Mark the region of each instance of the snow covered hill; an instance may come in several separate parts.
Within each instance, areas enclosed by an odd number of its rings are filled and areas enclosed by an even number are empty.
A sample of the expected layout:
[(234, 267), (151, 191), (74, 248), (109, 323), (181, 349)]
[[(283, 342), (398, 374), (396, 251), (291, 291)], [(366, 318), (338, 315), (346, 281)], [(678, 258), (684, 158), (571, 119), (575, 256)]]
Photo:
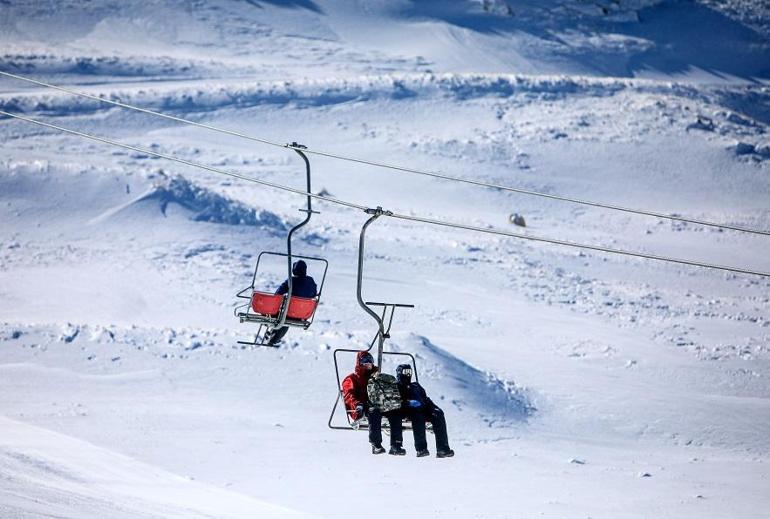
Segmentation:
[(109, 0), (86, 5), (77, 0), (54, 1), (22, 0), (5, 4), (0, 19), (3, 69), (41, 73), (129, 77), (204, 77), (239, 76), (271, 78), (343, 76), (400, 72), (568, 73), (607, 76), (705, 79), (713, 81), (731, 77), (749, 79), (770, 77), (770, 48), (767, 37), (769, 14), (767, 4), (761, 1), (559, 0), (419, 0), (296, 0), (153, 1), (130, 3)]
[[(770, 503), (766, 489), (770, 470), (770, 279), (613, 255), (382, 218), (368, 230), (364, 298), (416, 304), (396, 314), (389, 349), (415, 354), (421, 382), (447, 415), (455, 459), (415, 458), (410, 432), (406, 433), (407, 458), (370, 455), (365, 433), (327, 428), (336, 393), (333, 349), (368, 347), (376, 328), (355, 299), (358, 236), (366, 214), (326, 202), (296, 237), (295, 252), (329, 259), (329, 275), (315, 323), (306, 331), (292, 330), (279, 350), (251, 349), (237, 344), (256, 330), (234, 319), (235, 293), (249, 284), (260, 250), (284, 250), (286, 231), (301, 218), (302, 197), (3, 117), (0, 123), (0, 435), (0, 517), (257, 517), (366, 515), (370, 517), (763, 517)], [(445, 1), (231, 0), (152, 2), (35, 2), (0, 3), (0, 69), (249, 135), (547, 193), (770, 231), (770, 14), (763, 1)], [(597, 245), (770, 272), (769, 237), (635, 215), (428, 178), (313, 155), (313, 190), (371, 207)], [(304, 165), (294, 153), (1, 77), (0, 109), (270, 182), (304, 188)], [(270, 291), (282, 280), (283, 264), (275, 263), (258, 280)], [(508, 222), (514, 211), (526, 217), (526, 230)], [(341, 355), (342, 371), (352, 369), (352, 355)]]

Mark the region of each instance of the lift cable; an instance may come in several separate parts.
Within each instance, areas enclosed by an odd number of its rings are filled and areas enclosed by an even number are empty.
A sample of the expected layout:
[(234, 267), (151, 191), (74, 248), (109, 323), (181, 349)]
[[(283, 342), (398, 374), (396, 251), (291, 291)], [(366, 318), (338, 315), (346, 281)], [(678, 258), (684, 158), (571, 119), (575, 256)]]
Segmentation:
[[(634, 214), (734, 231), (770, 236), (770, 231), (749, 228), (741, 226), (717, 223), (678, 215), (633, 208), (557, 195), (454, 176), (442, 173), (364, 159), (303, 147), (302, 152), (329, 158), (420, 175), (521, 194)], [(6, 72), (0, 70), (0, 75), (24, 81), (70, 94), (164, 118), (170, 120), (245, 139), (252, 141), (283, 148), (294, 148), (289, 144), (284, 144), (213, 126), (112, 100)]]
[(370, 214), (377, 212), (383, 215), (397, 219), (508, 237), (547, 243), (608, 253), (713, 269), (737, 273), (761, 276), (770, 278), (770, 273), (756, 270), (694, 261), (617, 249), (510, 232), (492, 228), (474, 226), (416, 216), (385, 211), (380, 208), (372, 209), (363, 205), (323, 195), (315, 194), (287, 186), (242, 175), (143, 148), (120, 143), (115, 141), (14, 114), (0, 110), (0, 115), (6, 116), (118, 147), (198, 168), (300, 195), (364, 211)]
[(105, 138), (92, 135), (41, 121), (10, 113), (0, 110), (0, 114), (42, 126), (126, 149), (180, 163), (202, 169), (270, 187), (287, 191), (321, 200), (365, 211), (368, 207), (328, 196), (311, 193), (299, 189), (227, 171), (177, 157), (138, 147), (121, 143)]
[[(0, 71), (0, 75), (24, 81), (63, 92), (69, 94), (86, 98), (151, 115), (186, 124), (199, 127), (216, 132), (238, 137), (268, 145), (284, 148), (290, 147), (290, 146), (276, 142), (258, 138), (241, 133), (201, 123), (155, 111), (131, 105), (117, 101), (51, 84), (2, 71)], [(302, 151), (307, 152), (308, 150), (303, 148)]]

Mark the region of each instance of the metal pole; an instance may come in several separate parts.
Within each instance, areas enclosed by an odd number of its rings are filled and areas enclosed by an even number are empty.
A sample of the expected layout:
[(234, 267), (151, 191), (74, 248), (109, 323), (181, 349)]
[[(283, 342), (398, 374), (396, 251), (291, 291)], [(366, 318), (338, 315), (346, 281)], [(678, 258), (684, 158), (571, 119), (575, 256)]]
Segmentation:
[(378, 342), (377, 367), (381, 370), (385, 333), (383, 321), (376, 312), (375, 312), (364, 303), (362, 296), (362, 288), (365, 244), (365, 234), (367, 227), (382, 215), (387, 215), (392, 214), (388, 211), (384, 211), (380, 206), (375, 209), (366, 209), (365, 213), (373, 215), (364, 223), (360, 235), (358, 265), (357, 288), (357, 298), (359, 305), (378, 323)]
[(279, 321), (276, 328), (282, 327), (285, 323), (288, 310), (291, 301), (293, 285), (292, 274), (292, 250), (291, 241), (293, 233), (308, 223), (312, 215), (312, 196), (310, 196), (311, 190), (311, 173), (309, 161), (307, 157), (299, 148), (305, 148), (294, 141), (290, 146), (295, 152), (301, 156), (304, 161), (306, 166), (307, 198), (307, 206), (305, 219), (290, 230), (287, 237), (287, 263), (288, 277), (287, 275), (288, 290), (286, 302), (281, 313)]

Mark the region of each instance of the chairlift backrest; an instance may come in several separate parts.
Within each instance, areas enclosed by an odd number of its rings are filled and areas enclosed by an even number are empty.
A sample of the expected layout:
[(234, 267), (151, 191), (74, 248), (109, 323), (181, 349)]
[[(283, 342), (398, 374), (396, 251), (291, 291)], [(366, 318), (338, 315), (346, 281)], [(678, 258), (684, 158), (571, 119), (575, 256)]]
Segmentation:
[(317, 299), (307, 298), (295, 296), (291, 299), (287, 314), (287, 318), (305, 321), (309, 320), (316, 310), (317, 304)]
[[(285, 297), (284, 295), (265, 293), (267, 292), (254, 291), (251, 300), (251, 305), (254, 312), (258, 314), (274, 317), (279, 314)], [(287, 318), (304, 321), (309, 320), (316, 310), (318, 302), (317, 298), (307, 298), (295, 296), (291, 299), (287, 314)]]
[(272, 294), (264, 292), (254, 291), (251, 298), (251, 305), (254, 312), (260, 314), (274, 316), (279, 313), (283, 298), (281, 295)]

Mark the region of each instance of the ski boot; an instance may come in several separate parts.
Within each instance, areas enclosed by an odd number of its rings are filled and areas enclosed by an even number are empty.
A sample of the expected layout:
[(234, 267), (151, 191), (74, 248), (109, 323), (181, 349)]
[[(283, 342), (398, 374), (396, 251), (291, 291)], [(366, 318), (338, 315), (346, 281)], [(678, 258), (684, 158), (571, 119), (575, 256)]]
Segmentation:
[(445, 450), (441, 450), (437, 451), (436, 456), (438, 458), (444, 458), (453, 457), (455, 452), (451, 449), (447, 449)]
[(395, 444), (390, 447), (389, 454), (390, 455), (398, 456), (402, 456), (406, 455), (406, 451), (402, 448), (401, 444)]

